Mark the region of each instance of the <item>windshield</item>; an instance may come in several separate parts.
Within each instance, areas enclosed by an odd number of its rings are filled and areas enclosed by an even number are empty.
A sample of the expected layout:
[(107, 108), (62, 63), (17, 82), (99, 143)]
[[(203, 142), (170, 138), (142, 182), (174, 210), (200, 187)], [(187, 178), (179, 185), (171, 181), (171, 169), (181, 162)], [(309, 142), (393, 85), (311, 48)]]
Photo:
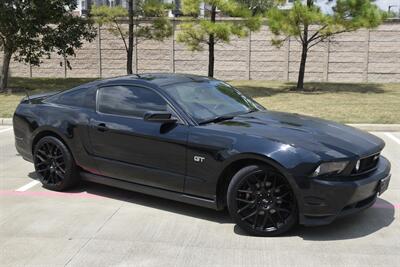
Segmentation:
[(232, 115), (238, 115), (248, 113), (257, 110), (263, 109), (261, 106), (251, 99), (245, 96), (231, 86), (223, 82), (215, 80), (204, 81), (171, 84), (164, 87), (165, 91), (174, 98), (177, 103), (190, 115), (199, 123), (210, 121), (216, 118)]

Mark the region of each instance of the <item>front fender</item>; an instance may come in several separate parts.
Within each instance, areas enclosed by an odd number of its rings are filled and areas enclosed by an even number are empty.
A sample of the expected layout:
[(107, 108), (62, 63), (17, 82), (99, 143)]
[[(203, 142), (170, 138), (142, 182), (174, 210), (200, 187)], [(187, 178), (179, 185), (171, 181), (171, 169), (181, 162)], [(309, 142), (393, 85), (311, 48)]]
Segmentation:
[(300, 147), (289, 144), (286, 144), (276, 140), (261, 138), (247, 138), (232, 146), (230, 153), (226, 153), (231, 156), (224, 161), (224, 166), (230, 165), (233, 161), (254, 155), (262, 160), (266, 161), (284, 174), (297, 176), (298, 175), (307, 175), (315, 166), (320, 160), (320, 156), (319, 156), (313, 152), (306, 150)]
[(298, 182), (303, 180), (302, 178), (312, 172), (315, 167), (315, 165), (320, 159), (318, 155), (298, 147), (293, 146), (276, 141), (259, 139), (259, 140), (254, 139), (250, 141), (247, 139), (245, 143), (238, 143), (229, 150), (226, 154), (230, 156), (223, 161), (223, 167), (218, 175), (217, 192), (218, 203), (222, 203), (220, 193), (225, 194), (223, 187), (225, 187), (232, 177), (226, 177), (227, 173), (233, 174), (228, 170), (234, 169), (236, 170), (238, 165), (242, 167), (243, 163), (248, 164), (252, 161), (262, 162), (273, 167), (283, 175), (291, 186), (293, 190), (297, 200), (301, 199), (301, 191)]
[(240, 153), (233, 156), (232, 156), (223, 162), (223, 167), (220, 173), (220, 176), (224, 170), (230, 166), (234, 165), (237, 162), (244, 160), (248, 160), (261, 161), (273, 167), (286, 176), (291, 174), (289, 173), (288, 173), (286, 168), (277, 161), (275, 159), (271, 158), (264, 154), (260, 154), (247, 152), (248, 153)]

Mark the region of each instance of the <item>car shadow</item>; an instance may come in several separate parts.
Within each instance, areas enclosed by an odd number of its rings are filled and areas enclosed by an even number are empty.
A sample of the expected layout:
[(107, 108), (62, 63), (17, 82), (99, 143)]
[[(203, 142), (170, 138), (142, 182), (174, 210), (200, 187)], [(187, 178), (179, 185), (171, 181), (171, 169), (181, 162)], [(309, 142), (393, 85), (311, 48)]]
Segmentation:
[[(223, 223), (233, 223), (227, 211), (228, 210), (218, 211), (192, 205), (176, 201), (166, 199), (158, 197), (130, 191), (99, 184), (88, 182), (81, 182), (79, 186), (68, 191), (68, 193), (75, 193), (77, 194), (85, 192), (89, 194), (101, 197), (108, 198), (148, 207), (166, 211), (209, 221), (222, 224)], [(38, 178), (34, 171), (28, 174), (28, 176), (33, 179), (37, 180)]]
[[(394, 220), (395, 207), (389, 202), (380, 198), (378, 198), (375, 204), (370, 208), (355, 214), (350, 215), (337, 219), (329, 225), (319, 226), (312, 226), (308, 227), (300, 225), (297, 226), (282, 236), (299, 236), (305, 240), (314, 241), (329, 241), (340, 240), (355, 239), (370, 235), (381, 230), (382, 229), (389, 226)], [(249, 235), (236, 225), (234, 229), (235, 233), (241, 235)]]
[(394, 221), (395, 207), (389, 202), (379, 197), (376, 202), (372, 207), (361, 212), (338, 219), (329, 225), (314, 227), (308, 227), (300, 226), (295, 229), (293, 234), (301, 237), (305, 240), (318, 241), (328, 241), (339, 240), (354, 239), (364, 237), (379, 231), (388, 226)]
[(88, 182), (83, 182), (80, 186), (71, 192), (83, 192), (107, 198), (110, 198), (139, 205), (179, 214), (213, 222), (222, 224), (225, 223), (233, 223), (227, 211), (218, 211), (171, 200), (158, 197), (111, 187), (99, 184), (96, 184)]
[[(383, 199), (378, 198), (375, 204), (370, 208), (362, 212), (337, 219), (331, 224), (323, 226), (306, 227), (299, 225), (282, 236), (299, 236), (305, 240), (316, 241), (327, 241), (353, 239), (359, 238), (370, 235), (379, 231), (388, 226), (394, 221), (395, 207), (389, 202)], [(94, 195), (117, 200), (179, 214), (213, 222), (221, 224), (234, 224), (227, 210), (217, 211), (188, 204), (139, 193), (88, 182), (83, 182), (76, 188), (68, 192), (71, 193), (81, 193), (85, 192)], [(236, 234), (244, 236), (250, 236), (236, 225), (233, 228)], [(38, 178), (33, 171), (28, 176), (36, 180)]]

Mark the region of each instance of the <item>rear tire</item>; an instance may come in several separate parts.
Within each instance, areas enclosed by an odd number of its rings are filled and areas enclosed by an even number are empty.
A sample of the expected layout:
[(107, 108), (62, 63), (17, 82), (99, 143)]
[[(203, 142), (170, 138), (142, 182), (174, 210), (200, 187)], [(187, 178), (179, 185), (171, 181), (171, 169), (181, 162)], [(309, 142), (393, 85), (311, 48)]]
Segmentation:
[(274, 236), (279, 235), (288, 231), (297, 223), (298, 215), (297, 203), (292, 189), (284, 176), (274, 169), (266, 165), (253, 165), (245, 167), (238, 171), (233, 177), (228, 187), (227, 198), (228, 209), (231, 216), (240, 227), (251, 235), (262, 236)]
[(34, 148), (34, 154), (33, 156), (35, 169), (39, 179), (45, 188), (56, 191), (64, 191), (76, 185), (79, 181), (79, 175), (77, 167), (73, 158), (70, 152), (63, 142), (61, 142), (58, 138), (51, 136), (46, 136), (38, 141)]

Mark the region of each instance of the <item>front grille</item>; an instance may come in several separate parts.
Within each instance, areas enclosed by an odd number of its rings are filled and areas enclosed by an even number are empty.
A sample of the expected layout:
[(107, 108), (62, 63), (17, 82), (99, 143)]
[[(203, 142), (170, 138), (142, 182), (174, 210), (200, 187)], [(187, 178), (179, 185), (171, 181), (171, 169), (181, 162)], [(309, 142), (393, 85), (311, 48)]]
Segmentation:
[(367, 172), (369, 172), (375, 169), (379, 160), (380, 153), (377, 153), (370, 156), (362, 158), (360, 160), (359, 168), (357, 169), (355, 165), (352, 172), (352, 174), (357, 175), (363, 174)]

